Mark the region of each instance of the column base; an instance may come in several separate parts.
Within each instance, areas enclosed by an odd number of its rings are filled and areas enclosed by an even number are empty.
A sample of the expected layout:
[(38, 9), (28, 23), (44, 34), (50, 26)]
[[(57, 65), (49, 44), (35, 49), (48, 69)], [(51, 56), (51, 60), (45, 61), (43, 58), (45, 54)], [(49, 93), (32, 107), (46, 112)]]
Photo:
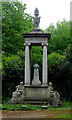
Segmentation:
[(48, 86), (48, 84), (46, 83), (42, 83), (42, 86)]
[(25, 83), (24, 86), (30, 86), (30, 83)]

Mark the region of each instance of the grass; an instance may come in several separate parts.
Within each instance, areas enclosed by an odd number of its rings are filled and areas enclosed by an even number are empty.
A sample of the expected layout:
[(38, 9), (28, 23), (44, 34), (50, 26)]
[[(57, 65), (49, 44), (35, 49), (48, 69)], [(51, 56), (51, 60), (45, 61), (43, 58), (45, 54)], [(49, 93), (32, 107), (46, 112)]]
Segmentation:
[[(17, 104), (13, 105), (15, 104), (11, 105), (5, 103), (3, 104), (2, 105), (2, 110), (39, 110), (37, 109), (42, 110), (45, 108), (42, 108), (42, 105), (34, 105), (34, 106), (27, 104)], [(48, 106), (47, 110), (54, 110), (63, 109), (61, 110), (66, 109), (70, 109), (70, 103), (68, 102), (64, 102), (62, 106), (60, 108), (54, 107), (50, 107), (52, 106), (46, 105)], [(21, 107), (23, 106), (27, 106), (25, 108)]]
[(59, 114), (61, 115), (58, 115), (54, 118), (70, 118), (70, 114)]
[(66, 108), (70, 106), (72, 104), (70, 102), (66, 102), (64, 101), (62, 105), (62, 107)]
[[(3, 104), (2, 107), (3, 110), (35, 110), (40, 109), (41, 110), (42, 109), (40, 105), (34, 106), (32, 106), (28, 104), (19, 104), (13, 105)], [(21, 107), (23, 106), (26, 106), (26, 108)]]
[[(20, 111), (24, 111), (31, 110), (29, 111), (34, 110), (44, 110), (42, 107), (42, 105), (36, 105), (22, 104), (17, 104), (13, 105), (15, 104), (11, 105), (5, 103), (3, 104), (2, 105), (2, 110), (15, 111), (19, 110)], [(72, 116), (69, 114), (70, 108), (70, 103), (68, 102), (64, 102), (60, 108), (48, 106), (49, 107), (45, 110), (50, 110), (51, 112), (49, 113), (53, 114), (53, 111), (55, 113), (56, 111), (56, 114), (54, 118), (69, 118)], [(63, 113), (64, 109), (65, 110), (69, 112), (64, 114)], [(27, 106), (23, 108), (22, 106)], [(45, 104), (44, 103), (44, 105), (45, 105)], [(1, 106), (1, 105), (0, 104), (0, 106)], [(62, 114), (61, 115), (61, 113), (62, 113)]]

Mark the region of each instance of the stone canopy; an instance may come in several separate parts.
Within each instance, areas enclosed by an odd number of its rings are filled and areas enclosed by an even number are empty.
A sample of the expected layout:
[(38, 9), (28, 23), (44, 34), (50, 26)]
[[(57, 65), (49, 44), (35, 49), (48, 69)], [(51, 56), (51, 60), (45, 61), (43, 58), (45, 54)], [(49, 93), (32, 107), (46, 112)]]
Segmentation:
[(36, 29), (38, 30), (34, 30), (30, 33), (26, 34), (22, 34), (22, 35), (25, 39), (25, 44), (29, 44), (35, 46), (42, 46), (43, 44), (47, 44), (48, 46), (48, 41), (51, 37), (51, 34), (47, 33), (43, 33), (39, 30), (41, 29)]
[(26, 34), (22, 34), (23, 38), (24, 36), (25, 44), (24, 42), (25, 48), (25, 83), (24, 81), (25, 85), (30, 85), (31, 78), (30, 65), (30, 51), (31, 47), (29, 46), (42, 46), (43, 48), (43, 68), (42, 72), (43, 70), (42, 76), (43, 74), (42, 79), (42, 84), (44, 85), (48, 85), (48, 78), (47, 63), (47, 51), (48, 41), (51, 37), (51, 34), (47, 33), (42, 33), (40, 29), (39, 28), (35, 28), (31, 33)]

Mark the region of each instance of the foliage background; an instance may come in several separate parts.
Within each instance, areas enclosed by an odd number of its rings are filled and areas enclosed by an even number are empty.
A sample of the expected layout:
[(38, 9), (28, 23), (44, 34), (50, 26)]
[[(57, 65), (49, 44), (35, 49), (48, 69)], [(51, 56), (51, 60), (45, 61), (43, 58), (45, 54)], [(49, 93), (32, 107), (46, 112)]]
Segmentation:
[[(19, 84), (21, 82), (19, 81), (24, 81), (24, 69), (25, 63), (24, 59), (25, 55), (24, 44), (24, 40), (21, 34), (24, 33), (30, 33), (34, 28), (33, 22), (33, 17), (26, 13), (25, 14), (26, 4), (23, 5), (23, 4), (17, 1), (18, 2), (2, 2), (2, 62), (2, 78), (3, 98), (3, 102), (11, 98), (12, 96), (12, 92), (15, 91), (15, 86)], [(72, 98), (72, 75), (72, 49), (71, 36), (70, 32), (72, 27), (69, 26), (71, 25), (70, 21), (66, 21), (64, 18), (62, 22), (58, 21), (55, 27), (53, 24), (52, 24), (43, 31), (45, 33), (51, 33), (51, 39), (47, 42), (49, 43), (48, 48), (48, 59), (47, 57), (48, 63), (48, 82), (52, 81), (53, 83), (54, 90), (58, 90), (61, 96), (61, 100), (65, 99), (67, 100), (71, 100)], [(42, 82), (42, 59), (43, 51), (41, 46), (36, 46), (31, 48), (31, 77), (33, 80), (33, 65), (36, 63), (38, 63), (40, 67), (40, 79)]]

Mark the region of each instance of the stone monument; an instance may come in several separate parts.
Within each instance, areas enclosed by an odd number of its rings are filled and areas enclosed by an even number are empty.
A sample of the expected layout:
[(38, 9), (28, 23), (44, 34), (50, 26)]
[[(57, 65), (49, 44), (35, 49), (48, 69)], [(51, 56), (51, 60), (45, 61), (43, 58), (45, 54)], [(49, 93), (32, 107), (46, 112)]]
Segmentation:
[[(20, 85), (16, 86), (16, 90), (12, 95), (12, 99), (8, 102), (9, 104), (24, 103), (32, 103), (30, 104), (35, 103), (33, 104), (38, 103), (48, 103), (53, 106), (58, 105), (61, 103), (60, 100), (60, 96), (58, 92), (57, 91), (53, 91), (52, 83), (51, 81), (48, 86), (48, 73), (47, 67), (48, 69), (47, 62), (47, 54), (48, 40), (50, 39), (51, 35), (52, 34), (46, 33), (42, 33), (40, 29), (39, 30), (40, 17), (38, 17), (39, 13), (38, 9), (36, 8), (34, 12), (35, 18), (34, 16), (34, 21), (35, 29), (30, 33), (26, 34), (22, 34), (23, 38), (24, 36), (25, 41), (24, 46), (25, 44), (25, 75), (24, 86), (22, 81), (21, 83), (20, 81)], [(31, 77), (30, 62), (30, 46), (42, 46), (43, 48), (43, 61), (42, 65), (43, 63), (42, 72), (42, 85), (41, 82), (39, 79), (39, 66), (40, 65), (36, 64), (32, 67), (34, 67), (34, 76), (33, 81), (31, 81)]]
[(41, 85), (41, 83), (39, 79), (39, 66), (40, 65), (36, 64), (32, 67), (34, 67), (34, 78), (32, 84), (33, 85), (37, 86), (35, 85)]

